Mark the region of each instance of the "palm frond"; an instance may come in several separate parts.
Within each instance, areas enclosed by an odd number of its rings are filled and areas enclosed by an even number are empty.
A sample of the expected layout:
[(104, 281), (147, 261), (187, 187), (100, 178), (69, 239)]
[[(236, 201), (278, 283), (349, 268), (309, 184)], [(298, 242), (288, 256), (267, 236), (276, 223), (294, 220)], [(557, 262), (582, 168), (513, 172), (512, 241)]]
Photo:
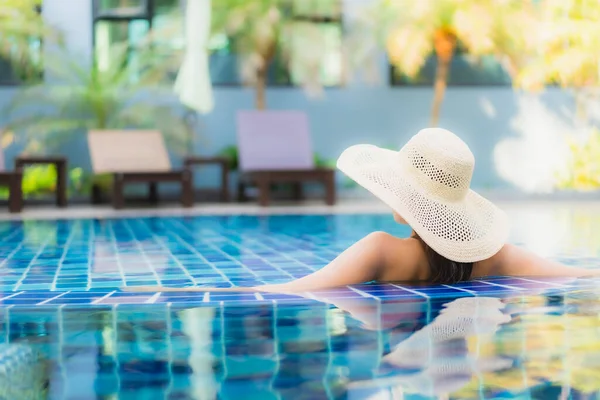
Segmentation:
[[(168, 108), (155, 99), (169, 98), (173, 100), (172, 89), (167, 91), (160, 87), (149, 89), (146, 85), (153, 81), (149, 78), (159, 75), (152, 67), (162, 72), (159, 62), (151, 65), (143, 72), (143, 81), (132, 79), (132, 70), (125, 62), (126, 54), (125, 47), (116, 47), (116, 62), (108, 68), (100, 68), (96, 62), (86, 66), (71, 58), (64, 57), (64, 50), (54, 51), (49, 58), (49, 68), (54, 78), (59, 77), (56, 84), (40, 84), (22, 88), (4, 110), (7, 126), (21, 135), (25, 140), (42, 142), (46, 146), (52, 146), (68, 139), (82, 130), (114, 128), (134, 128), (161, 127), (168, 131), (169, 141), (180, 149), (176, 136), (185, 136), (185, 131), (179, 129), (181, 122), (164, 111)], [(178, 104), (171, 100), (171, 109)]]
[(187, 126), (181, 114), (181, 110), (177, 109), (175, 104), (162, 104), (158, 102), (152, 103), (136, 103), (123, 108), (116, 114), (112, 118), (110, 124), (114, 127), (122, 127), (142, 129), (155, 129), (161, 131), (166, 142), (171, 150), (179, 154), (184, 154), (187, 150)]
[(16, 71), (23, 73), (25, 78), (36, 75), (29, 72), (40, 72), (39, 54), (32, 50), (32, 43), (43, 38), (46, 43), (60, 43), (62, 36), (60, 32), (46, 23), (37, 10), (42, 2), (38, 0), (3, 0), (0, 4), (0, 56), (12, 63)]

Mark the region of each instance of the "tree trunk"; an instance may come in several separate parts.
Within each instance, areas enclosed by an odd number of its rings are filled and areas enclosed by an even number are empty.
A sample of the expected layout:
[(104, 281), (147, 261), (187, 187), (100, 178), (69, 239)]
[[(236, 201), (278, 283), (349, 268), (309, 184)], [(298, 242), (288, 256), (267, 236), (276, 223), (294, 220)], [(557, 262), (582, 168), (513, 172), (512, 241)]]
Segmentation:
[(434, 98), (432, 106), (431, 118), (430, 125), (433, 127), (437, 126), (439, 122), (441, 107), (445, 94), (450, 67), (456, 45), (456, 38), (453, 33), (446, 31), (439, 31), (435, 33), (434, 42), (434, 46), (437, 58), (436, 75), (434, 85)]
[(267, 67), (266, 65), (257, 70), (255, 86), (255, 108), (258, 110), (266, 110), (266, 95)]
[(267, 107), (266, 100), (267, 78), (269, 67), (275, 58), (276, 48), (276, 41), (271, 41), (258, 49), (258, 53), (262, 55), (263, 64), (257, 68), (256, 72), (255, 91), (255, 106), (257, 110), (265, 110)]

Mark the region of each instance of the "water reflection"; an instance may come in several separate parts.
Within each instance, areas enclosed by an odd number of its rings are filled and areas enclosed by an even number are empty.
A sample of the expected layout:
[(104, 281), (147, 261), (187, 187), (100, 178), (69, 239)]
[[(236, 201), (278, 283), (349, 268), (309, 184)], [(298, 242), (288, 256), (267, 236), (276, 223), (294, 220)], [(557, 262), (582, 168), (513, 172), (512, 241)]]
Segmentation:
[[(460, 389), (471, 381), (473, 377), (484, 372), (495, 371), (511, 367), (512, 360), (492, 355), (481, 355), (477, 348), (486, 336), (495, 334), (501, 325), (511, 322), (511, 317), (501, 311), (506, 305), (498, 298), (461, 298), (447, 303), (436, 318), (429, 324), (395, 346), (392, 351), (382, 358), (382, 370), (393, 376), (378, 377), (371, 380), (350, 385), (352, 389), (375, 387), (380, 391), (395, 395), (406, 392), (434, 396), (445, 395)], [(477, 342), (474, 349), (467, 340), (472, 337), (477, 337)]]
[[(443, 300), (422, 300), (394, 298), (388, 301), (362, 301), (340, 298), (300, 305), (223, 306), (215, 308), (173, 308), (166, 305), (120, 306), (107, 309), (21, 309), (5, 309), (1, 317), (0, 339), (4, 339), (8, 349), (17, 344), (29, 351), (28, 356), (16, 355), (10, 360), (20, 368), (0, 369), (7, 380), (18, 379), (32, 354), (38, 354), (46, 361), (36, 363), (46, 375), (35, 377), (40, 382), (27, 399), (88, 399), (169, 398), (202, 400), (223, 399), (371, 399), (443, 398), (469, 399), (492, 398), (595, 398), (600, 386), (600, 292), (583, 288), (578, 291), (550, 296), (532, 295), (504, 299), (477, 297)], [(7, 360), (0, 345), (0, 365)]]

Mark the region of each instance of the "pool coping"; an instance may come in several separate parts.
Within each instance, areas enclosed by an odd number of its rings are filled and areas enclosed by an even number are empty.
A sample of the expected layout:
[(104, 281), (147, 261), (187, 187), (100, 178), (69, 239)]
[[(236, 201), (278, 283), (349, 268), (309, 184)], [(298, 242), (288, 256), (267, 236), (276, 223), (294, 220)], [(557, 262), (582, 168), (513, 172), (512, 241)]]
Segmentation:
[(297, 295), (289, 294), (250, 292), (235, 292), (233, 287), (231, 292), (130, 292), (113, 289), (65, 290), (66, 291), (28, 290), (0, 293), (0, 308), (29, 307), (83, 307), (87, 308), (121, 306), (135, 306), (164, 305), (194, 307), (278, 305), (285, 306), (319, 303), (335, 303), (341, 301), (413, 302), (466, 297), (506, 297), (547, 295), (583, 295), (591, 293), (600, 286), (600, 280), (593, 278), (578, 279), (567, 282), (563, 279), (536, 279), (520, 277), (498, 277), (486, 279), (480, 279), (452, 285), (413, 285), (389, 283), (373, 283), (336, 288), (317, 292), (308, 292)]

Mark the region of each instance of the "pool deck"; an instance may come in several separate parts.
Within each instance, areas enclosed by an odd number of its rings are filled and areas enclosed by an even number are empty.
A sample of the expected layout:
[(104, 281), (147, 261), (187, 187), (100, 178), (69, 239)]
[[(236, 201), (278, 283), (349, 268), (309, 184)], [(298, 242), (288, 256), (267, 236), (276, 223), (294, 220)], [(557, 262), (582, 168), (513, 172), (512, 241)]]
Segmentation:
[[(126, 218), (150, 216), (239, 215), (260, 215), (353, 214), (388, 213), (390, 208), (381, 202), (371, 199), (351, 199), (342, 199), (334, 206), (328, 206), (317, 200), (312, 200), (301, 202), (275, 202), (269, 207), (261, 207), (254, 203), (197, 203), (191, 208), (183, 208), (176, 204), (164, 203), (151, 207), (130, 207), (120, 210), (115, 210), (108, 205), (95, 206), (85, 205), (73, 205), (63, 209), (52, 206), (25, 206), (23, 212), (16, 214), (10, 214), (5, 210), (0, 212), (0, 220), (13, 220), (36, 219), (46, 220), (61, 219), (96, 218)], [(505, 196), (487, 197), (509, 213), (516, 210), (521, 211), (586, 210), (595, 213), (600, 213), (600, 199), (580, 198), (568, 200), (562, 199), (523, 199), (507, 200)]]
[(274, 305), (285, 306), (305, 305), (317, 302), (335, 305), (339, 301), (373, 301), (383, 303), (411, 303), (426, 302), (438, 299), (450, 300), (465, 297), (485, 297), (514, 298), (541, 295), (579, 298), (593, 292), (600, 286), (600, 280), (587, 279), (566, 281), (548, 279), (514, 278), (498, 277), (450, 285), (440, 285), (430, 286), (399, 284), (363, 284), (317, 292), (308, 292), (295, 295), (264, 293), (232, 292), (214, 292), (138, 293), (119, 290), (103, 290), (99, 289), (81, 290), (28, 290), (0, 293), (0, 308), (25, 307), (66, 307), (70, 308), (93, 307), (105, 308), (117, 306), (154, 305), (174, 307), (264, 306)]

